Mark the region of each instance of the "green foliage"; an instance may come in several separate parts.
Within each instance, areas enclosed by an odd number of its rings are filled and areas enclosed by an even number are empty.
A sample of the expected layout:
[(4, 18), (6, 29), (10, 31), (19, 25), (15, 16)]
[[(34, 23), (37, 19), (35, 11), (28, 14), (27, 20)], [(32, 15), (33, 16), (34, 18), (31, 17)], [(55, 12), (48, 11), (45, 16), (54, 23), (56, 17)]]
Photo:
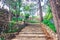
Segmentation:
[(25, 15), (25, 20), (27, 20), (28, 19), (30, 15), (27, 13)]
[(4, 40), (4, 37), (0, 37), (0, 40)]
[(56, 32), (56, 29), (54, 24), (49, 21), (53, 18), (51, 8), (49, 4), (47, 7), (47, 12), (45, 16), (44, 17), (43, 23), (45, 24), (55, 32)]
[[(11, 33), (19, 31), (17, 30), (19, 29), (15, 28), (15, 26), (18, 21), (22, 21), (24, 19), (20, 18), (20, 14), (21, 10), (20, 10), (22, 3), (21, 5), (21, 0), (5, 0), (5, 4), (9, 5), (9, 9), (10, 7), (9, 11), (11, 11), (15, 16), (16, 17), (12, 17), (12, 19), (8, 26), (8, 29), (3, 32), (7, 33)], [(16, 23), (16, 21), (17, 21), (17, 22)]]
[(55, 25), (48, 20), (44, 19), (43, 22), (45, 24), (55, 32), (56, 32), (56, 30)]
[(47, 20), (49, 20), (53, 18), (52, 14), (51, 12), (47, 18)]
[[(20, 10), (22, 3), (21, 5), (21, 0), (5, 0), (5, 4), (8, 4), (10, 9), (9, 10), (15, 15), (19, 15), (20, 17), (19, 13), (20, 15)], [(17, 18), (18, 18), (18, 17), (17, 16)]]
[(9, 32), (8, 30), (9, 33), (12, 32), (12, 27), (14, 27), (14, 23), (10, 23), (9, 26)]
[(47, 8), (47, 13), (52, 13), (50, 5), (48, 5)]
[(29, 11), (30, 10), (30, 6), (26, 5), (25, 7), (24, 5), (24, 10)]
[(24, 19), (22, 18), (18, 18), (18, 21), (22, 21)]
[(14, 17), (13, 16), (12, 21), (16, 21), (15, 22), (18, 20), (16, 19), (18, 18)]
[(34, 23), (39, 23), (39, 21), (35, 20), (27, 20), (27, 22)]
[[(17, 20), (16, 16), (15, 18), (14, 16), (12, 19), (12, 21), (16, 22)], [(24, 19), (19, 17), (18, 17), (18, 21), (22, 21)]]
[(7, 30), (3, 31), (6, 33), (13, 33), (18, 31), (20, 29), (15, 28), (16, 23), (12, 22), (10, 22)]
[(49, 20), (53, 18), (51, 8), (49, 4), (47, 7), (47, 12), (45, 16), (44, 15), (44, 19), (45, 19)]
[(44, 15), (43, 23), (45, 24), (51, 29), (55, 32), (56, 32), (56, 30), (55, 26), (50, 20), (53, 18), (51, 8), (49, 4), (47, 7), (47, 12), (45, 16)]

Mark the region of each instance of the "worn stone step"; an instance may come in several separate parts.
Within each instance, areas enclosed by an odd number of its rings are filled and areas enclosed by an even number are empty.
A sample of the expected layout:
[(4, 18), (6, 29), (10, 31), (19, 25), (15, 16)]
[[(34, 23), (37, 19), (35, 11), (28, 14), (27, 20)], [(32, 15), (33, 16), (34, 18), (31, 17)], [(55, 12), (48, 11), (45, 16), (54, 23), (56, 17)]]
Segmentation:
[(27, 26), (20, 31), (22, 32), (19, 32), (19, 35), (15, 35), (17, 36), (11, 40), (46, 40), (46, 36), (44, 32), (42, 30), (40, 26), (32, 25), (28, 25), (30, 26)]
[(45, 37), (47, 36), (43, 33), (44, 34), (19, 34), (18, 37)]
[(36, 26), (32, 27), (34, 26), (29, 26), (25, 27), (24, 29), (22, 29), (20, 33), (43, 33), (43, 32), (40, 27), (34, 27)]
[(36, 32), (32, 31), (34, 32), (30, 31), (31, 32), (28, 31), (24, 32), (26, 31), (22, 32), (18, 32), (22, 34), (23, 33), (29, 34), (27, 33), (35, 34), (33, 33), (38, 34), (40, 34), (45, 33), (40, 31), (39, 33), (38, 31)]
[(46, 40), (46, 38), (17, 38), (15, 39), (11, 39), (14, 40)]

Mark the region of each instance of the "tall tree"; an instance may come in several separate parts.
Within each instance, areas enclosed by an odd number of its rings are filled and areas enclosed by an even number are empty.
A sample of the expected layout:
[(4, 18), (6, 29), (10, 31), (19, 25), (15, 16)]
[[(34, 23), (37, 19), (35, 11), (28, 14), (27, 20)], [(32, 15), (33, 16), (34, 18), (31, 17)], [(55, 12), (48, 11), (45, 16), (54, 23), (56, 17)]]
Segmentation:
[(53, 17), (55, 24), (57, 31), (58, 36), (58, 40), (60, 40), (60, 0), (49, 0), (50, 2), (50, 3), (52, 10)]
[(10, 11), (14, 13), (16, 16), (18, 22), (18, 18), (20, 14), (20, 10), (21, 4), (21, 0), (7, 0), (3, 1), (8, 5), (9, 5), (10, 9)]
[(40, 21), (44, 20), (43, 19), (42, 12), (41, 0), (38, 0), (39, 8), (40, 17)]
[(29, 17), (30, 16), (29, 13), (26, 13), (30, 11), (30, 6), (29, 5), (25, 5), (24, 7), (24, 11), (26, 11), (25, 14), (24, 25), (26, 25), (26, 21)]

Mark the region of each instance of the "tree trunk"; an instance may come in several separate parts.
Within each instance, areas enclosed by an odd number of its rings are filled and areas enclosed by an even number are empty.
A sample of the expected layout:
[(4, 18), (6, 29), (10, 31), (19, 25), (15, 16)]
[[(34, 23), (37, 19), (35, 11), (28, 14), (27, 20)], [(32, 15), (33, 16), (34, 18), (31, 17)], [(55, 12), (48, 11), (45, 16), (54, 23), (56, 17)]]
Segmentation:
[(40, 23), (43, 19), (42, 12), (41, 2), (42, 1), (38, 0), (39, 7), (40, 19)]
[(53, 17), (54, 21), (57, 31), (58, 36), (58, 40), (60, 40), (60, 0), (49, 0), (50, 2), (50, 3), (52, 10)]

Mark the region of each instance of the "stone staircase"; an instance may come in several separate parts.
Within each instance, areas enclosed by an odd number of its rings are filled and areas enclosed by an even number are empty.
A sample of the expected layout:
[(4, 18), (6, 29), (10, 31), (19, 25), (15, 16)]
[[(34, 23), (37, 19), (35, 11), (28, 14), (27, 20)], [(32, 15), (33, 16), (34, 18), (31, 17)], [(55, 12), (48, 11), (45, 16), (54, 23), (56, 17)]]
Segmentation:
[(46, 40), (46, 35), (45, 34), (41, 29), (41, 27), (35, 26), (27, 26), (23, 29), (22, 30), (19, 34), (20, 35), (16, 35), (16, 37), (11, 40)]

